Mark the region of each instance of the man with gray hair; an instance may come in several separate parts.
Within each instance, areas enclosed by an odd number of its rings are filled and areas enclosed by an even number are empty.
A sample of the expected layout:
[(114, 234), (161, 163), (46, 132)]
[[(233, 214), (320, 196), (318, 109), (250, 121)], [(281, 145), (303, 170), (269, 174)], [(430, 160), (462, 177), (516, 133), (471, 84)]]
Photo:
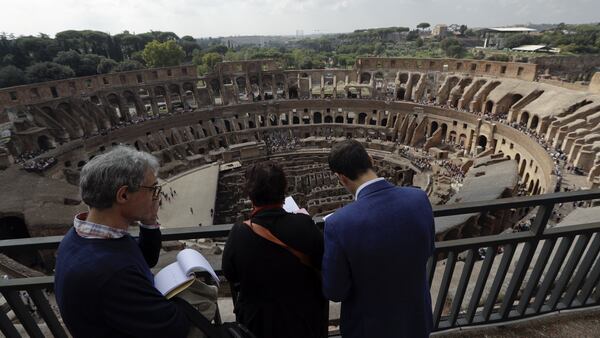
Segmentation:
[[(190, 324), (180, 304), (166, 299), (153, 285), (153, 276), (149, 268), (157, 264), (161, 243), (161, 235), (157, 221), (158, 204), (161, 190), (156, 177), (159, 165), (157, 159), (152, 155), (122, 146), (94, 158), (81, 170), (80, 185), (82, 199), (89, 207), (89, 212), (75, 215), (74, 225), (65, 236), (58, 249), (55, 277), (55, 289), (57, 302), (64, 322), (74, 337), (185, 337), (190, 329)], [(128, 228), (137, 223), (140, 227), (139, 239), (134, 239), (128, 232)]]

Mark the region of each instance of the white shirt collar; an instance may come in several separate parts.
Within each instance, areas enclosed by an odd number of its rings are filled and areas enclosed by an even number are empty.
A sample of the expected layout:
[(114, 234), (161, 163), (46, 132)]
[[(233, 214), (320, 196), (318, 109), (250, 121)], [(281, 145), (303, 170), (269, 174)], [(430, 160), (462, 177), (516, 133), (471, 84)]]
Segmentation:
[(386, 178), (380, 177), (368, 181), (359, 186), (355, 194), (355, 200), (357, 200), (359, 194), (362, 189), (371, 184), (385, 179)]

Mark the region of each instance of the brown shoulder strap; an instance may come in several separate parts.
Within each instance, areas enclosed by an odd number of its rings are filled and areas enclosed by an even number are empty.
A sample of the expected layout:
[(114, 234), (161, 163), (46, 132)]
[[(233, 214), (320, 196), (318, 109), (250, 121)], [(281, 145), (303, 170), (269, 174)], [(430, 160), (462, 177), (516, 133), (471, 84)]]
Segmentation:
[(274, 235), (266, 228), (261, 225), (253, 223), (249, 220), (243, 221), (253, 232), (261, 237), (278, 245), (286, 249), (300, 260), (301, 263), (309, 267), (314, 269), (310, 261), (309, 256), (295, 249), (290, 247), (286, 244), (280, 240)]

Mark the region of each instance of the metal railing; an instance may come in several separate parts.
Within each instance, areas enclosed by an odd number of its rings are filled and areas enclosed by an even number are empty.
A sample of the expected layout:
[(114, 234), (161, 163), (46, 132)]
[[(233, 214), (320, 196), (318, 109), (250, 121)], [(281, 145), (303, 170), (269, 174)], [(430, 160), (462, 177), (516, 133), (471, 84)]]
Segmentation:
[[(432, 292), (434, 331), (441, 331), (459, 327), (498, 323), (533, 317), (559, 310), (581, 308), (600, 305), (600, 218), (593, 223), (545, 229), (555, 204), (600, 199), (600, 189), (542, 195), (439, 206), (434, 207), (434, 217), (440, 217), (473, 213), (483, 213), (502, 209), (537, 208), (537, 213), (529, 231), (438, 242), (433, 256), (428, 263), (427, 269)], [(67, 337), (66, 330), (59, 320), (51, 306), (44, 291), (53, 288), (53, 276), (0, 280), (0, 291), (26, 332), (32, 337), (44, 337), (39, 325), (44, 325), (55, 337)], [(163, 229), (163, 240), (226, 237), (232, 225), (216, 225), (211, 227)], [(57, 248), (62, 236), (0, 240), (0, 252), (48, 249)], [(3, 309), (0, 313), (0, 331), (8, 337), (19, 337), (18, 331)], [(22, 292), (27, 292), (37, 311), (34, 316), (21, 297)], [(477, 260), (484, 250), (485, 254), (482, 261)]]

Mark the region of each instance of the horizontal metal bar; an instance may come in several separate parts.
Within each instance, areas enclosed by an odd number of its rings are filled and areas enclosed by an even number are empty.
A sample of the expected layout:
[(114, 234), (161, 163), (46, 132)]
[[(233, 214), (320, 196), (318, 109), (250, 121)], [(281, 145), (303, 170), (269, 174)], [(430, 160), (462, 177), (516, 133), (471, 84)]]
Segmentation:
[(18, 291), (28, 289), (34, 289), (53, 288), (54, 284), (54, 276), (45, 276), (43, 277), (15, 278), (16, 279), (0, 279), (0, 291), (6, 291), (14, 290)]
[(507, 198), (490, 201), (480, 201), (436, 206), (433, 208), (434, 216), (438, 217), (487, 211), (515, 208), (533, 207), (544, 204), (554, 204), (585, 200), (597, 199), (600, 198), (600, 189), (592, 189), (590, 190), (583, 190), (530, 196)]
[[(473, 202), (450, 205), (434, 206), (433, 211), (435, 217), (439, 217), (494, 210), (543, 205), (600, 198), (600, 189), (594, 189), (530, 196)], [(163, 240), (177, 240), (193, 238), (205, 238), (226, 237), (233, 225), (229, 224), (198, 227), (168, 228), (162, 228)], [(57, 248), (63, 236), (50, 236), (48, 237), (24, 238), (18, 239), (0, 240), (0, 252), (25, 249), (29, 250), (50, 249)], [(455, 247), (462, 246), (461, 251), (469, 248), (470, 243), (480, 242), (480, 246), (490, 245), (490, 241), (505, 241), (503, 244), (524, 239), (533, 235), (525, 232), (523, 233), (510, 234), (506, 237), (487, 236), (461, 240), (441, 242), (435, 246), (441, 249), (451, 246)], [(595, 228), (600, 228), (600, 221), (588, 228), (580, 225), (550, 229), (545, 231), (544, 235), (565, 235), (570, 232), (591, 231)], [(316, 216), (316, 222), (322, 219)], [(136, 236), (135, 230), (131, 235)]]

